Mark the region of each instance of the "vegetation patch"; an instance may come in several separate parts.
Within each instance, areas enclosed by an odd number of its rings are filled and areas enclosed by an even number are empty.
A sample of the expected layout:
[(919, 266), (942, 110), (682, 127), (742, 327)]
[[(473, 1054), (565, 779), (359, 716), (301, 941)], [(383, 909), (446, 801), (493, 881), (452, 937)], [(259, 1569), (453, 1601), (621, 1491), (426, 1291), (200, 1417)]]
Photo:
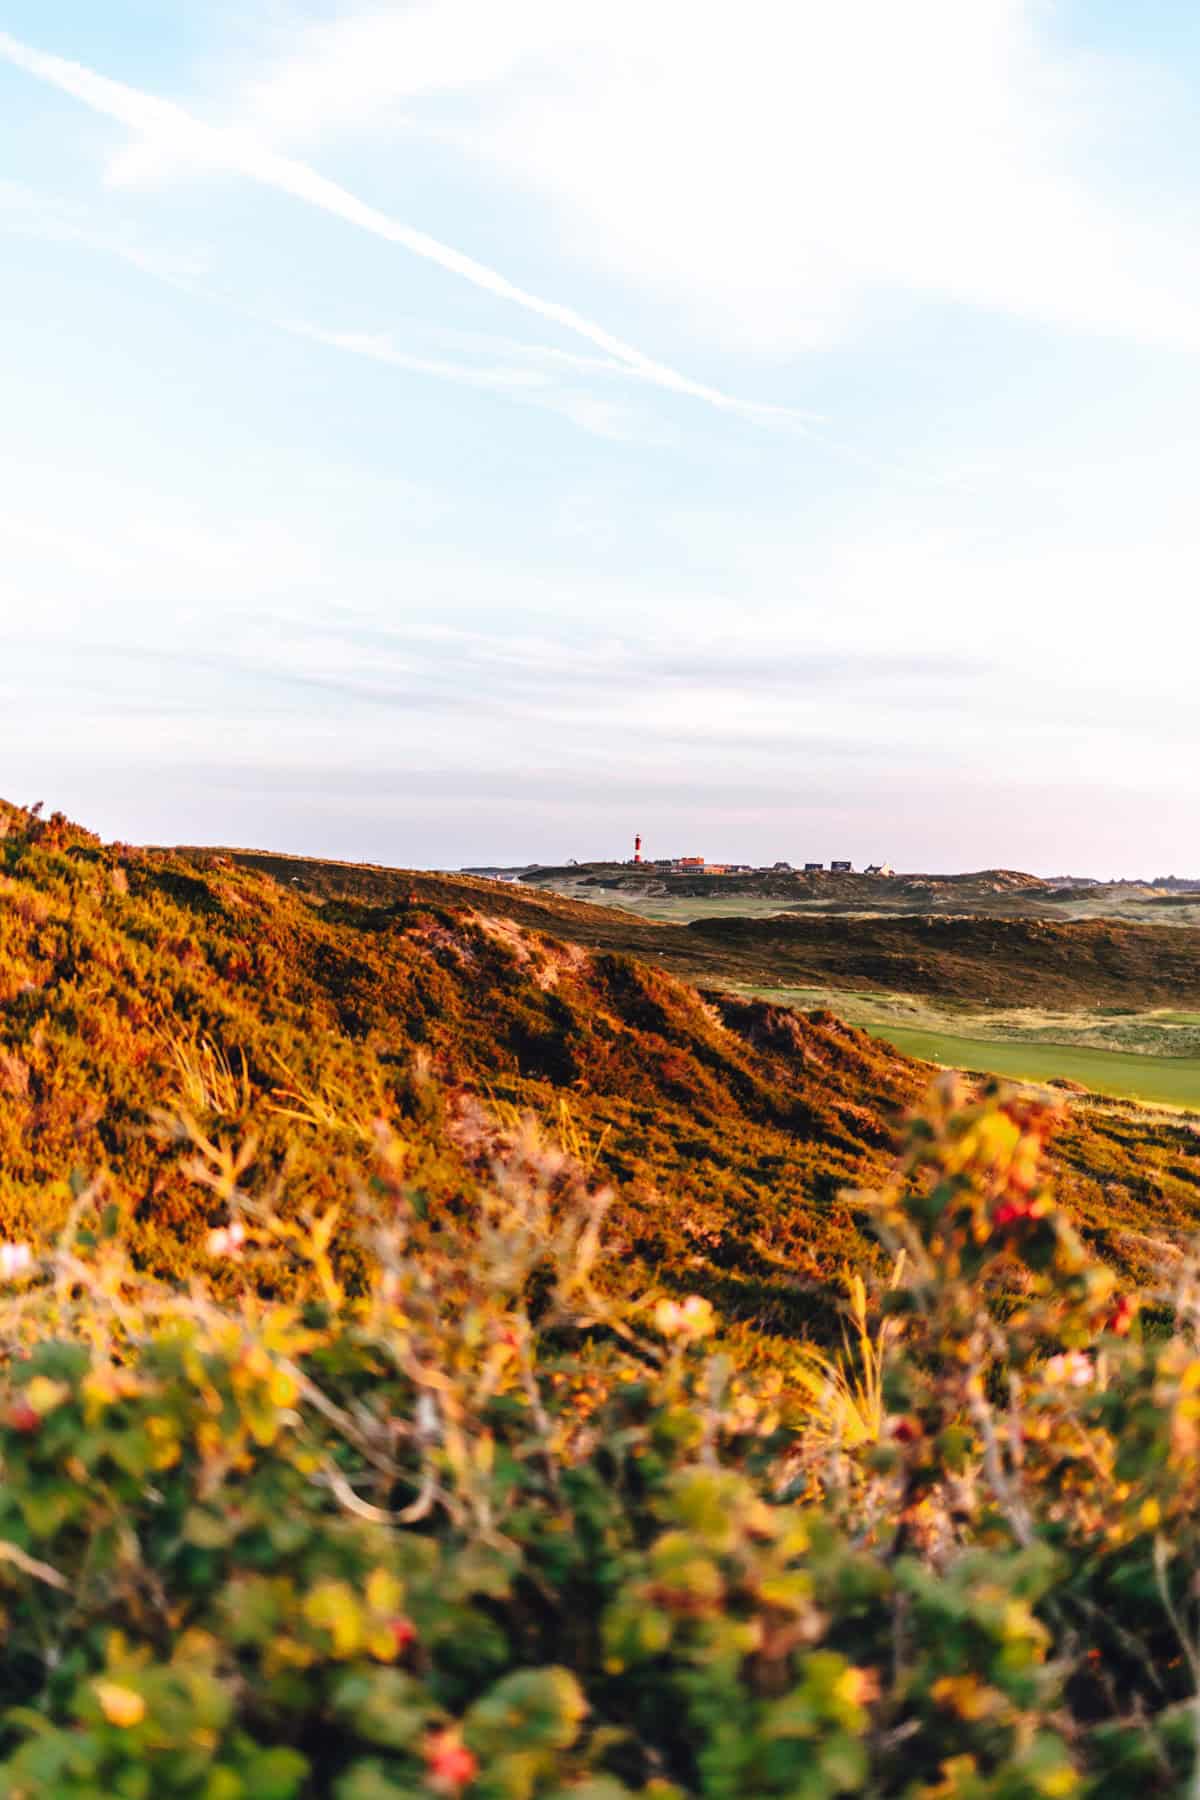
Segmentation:
[[(187, 1283), (149, 1277), (130, 1256), (103, 1182), (81, 1189), (53, 1243), (0, 1243), (0, 1580), (5, 1616), (0, 1792), (10, 1800), (176, 1795), (182, 1800), (621, 1800), (790, 1800), (867, 1793), (924, 1800), (1181, 1793), (1198, 1763), (1196, 1360), (1190, 1274), (1150, 1296), (1169, 1328), (1142, 1332), (1138, 1297), (1079, 1238), (1043, 1180), (1044, 1142), (1057, 1121), (1044, 1106), (995, 1093), (970, 1106), (944, 1084), (908, 1125), (906, 1151), (866, 1206), (888, 1273), (848, 1278), (842, 1348), (792, 1341), (772, 1359), (697, 1293), (676, 1296), (605, 1273), (607, 1197), (579, 1163), (526, 1124), (489, 1136), (490, 1180), (436, 1206), (416, 1179), (421, 1157), (404, 1135), (375, 1124), (370, 1175), (326, 1206), (293, 1205), (257, 1159), (255, 1119), (164, 1114), (161, 1130), (216, 1217)], [(361, 1128), (355, 1113), (297, 1093), (290, 1127), (332, 1154)], [(246, 1084), (216, 1058), (190, 1067), (193, 1097), (239, 1103)]]

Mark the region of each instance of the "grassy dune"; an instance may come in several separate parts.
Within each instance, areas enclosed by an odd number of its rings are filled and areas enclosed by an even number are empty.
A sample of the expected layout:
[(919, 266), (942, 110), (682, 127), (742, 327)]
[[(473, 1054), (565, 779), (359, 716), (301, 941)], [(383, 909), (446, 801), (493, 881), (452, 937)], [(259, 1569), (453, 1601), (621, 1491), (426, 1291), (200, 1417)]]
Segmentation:
[(945, 876), (903, 876), (883, 881), (862, 875), (819, 875), (763, 873), (730, 877), (663, 877), (651, 871), (636, 873), (625, 864), (603, 868), (533, 869), (524, 878), (529, 885), (576, 900), (623, 908), (638, 917), (676, 923), (731, 916), (764, 917), (779, 913), (887, 918), (968, 913), (980, 917), (1076, 922), (1117, 921), (1164, 926), (1200, 927), (1200, 892), (1162, 891), (1144, 883), (1106, 884), (1093, 887), (1058, 886), (1027, 876), (1001, 871)]

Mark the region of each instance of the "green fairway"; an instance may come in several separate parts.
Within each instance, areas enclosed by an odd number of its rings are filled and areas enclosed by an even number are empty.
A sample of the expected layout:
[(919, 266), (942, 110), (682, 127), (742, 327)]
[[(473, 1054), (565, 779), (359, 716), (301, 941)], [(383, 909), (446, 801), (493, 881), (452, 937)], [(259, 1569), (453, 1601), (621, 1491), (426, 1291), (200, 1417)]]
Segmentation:
[(1200, 1109), (1200, 1058), (1120, 1053), (1077, 1046), (1042, 1043), (988, 1041), (887, 1024), (868, 1024), (864, 1028), (908, 1054), (948, 1067), (994, 1074), (1020, 1080), (1045, 1081), (1056, 1078), (1070, 1079), (1101, 1095)]

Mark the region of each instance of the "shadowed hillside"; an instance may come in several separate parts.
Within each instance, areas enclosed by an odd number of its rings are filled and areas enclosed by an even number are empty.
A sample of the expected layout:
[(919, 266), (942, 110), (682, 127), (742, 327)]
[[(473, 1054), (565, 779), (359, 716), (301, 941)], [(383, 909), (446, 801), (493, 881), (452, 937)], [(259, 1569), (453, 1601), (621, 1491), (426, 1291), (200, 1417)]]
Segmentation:
[(1006, 1006), (1027, 1004), (1058, 1005), (1199, 1006), (1200, 1002), (1200, 932), (1113, 921), (1072, 921), (926, 916), (900, 919), (821, 918), (719, 919), (695, 921), (686, 929), (737, 958), (769, 956), (783, 979), (813, 979)]

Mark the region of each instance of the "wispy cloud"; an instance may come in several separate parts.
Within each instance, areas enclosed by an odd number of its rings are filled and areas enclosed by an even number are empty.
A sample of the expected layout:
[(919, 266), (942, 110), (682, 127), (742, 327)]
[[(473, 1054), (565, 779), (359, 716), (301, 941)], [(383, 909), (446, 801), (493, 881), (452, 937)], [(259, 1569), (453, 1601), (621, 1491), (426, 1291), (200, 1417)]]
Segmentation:
[(140, 243), (132, 235), (97, 228), (94, 224), (70, 214), (25, 184), (0, 179), (0, 227), (39, 240), (84, 248), (117, 258), (149, 275), (172, 284), (186, 286), (206, 273), (207, 257), (195, 251), (183, 255)]
[[(1197, 149), (1187, 70), (1174, 77), (1140, 53), (1136, 26), (1120, 33), (1128, 55), (1103, 51), (1104, 27), (1082, 10), (1030, 0), (790, 0), (746, 0), (731, 31), (719, 10), (687, 0), (609, 0), (601, 7), (547, 0), (342, 1), (277, 39), (253, 78), (228, 97), (233, 114), (294, 155), (352, 137), (387, 141), (412, 132), (458, 151), (533, 201), (581, 268), (593, 267), (659, 296), (679, 324), (753, 355), (826, 347), (861, 333), (887, 295), (920, 296), (1193, 351), (1200, 346), (1200, 319), (1194, 302), (1200, 259), (1189, 180)], [(122, 165), (132, 178), (155, 174), (156, 151), (133, 145)]]
[[(456, 362), (399, 348), (387, 334), (336, 331), (293, 320), (271, 321), (278, 329), (329, 348), (372, 360), (398, 370), (499, 394), (521, 403), (558, 414), (593, 435), (620, 441), (656, 435), (660, 428), (642, 424), (626, 404), (580, 387), (562, 385), (559, 363), (539, 368), (533, 358), (519, 363), (482, 364)], [(628, 374), (632, 371), (617, 362), (602, 363), (599, 359), (567, 358), (566, 362)]]
[(371, 359), (402, 370), (494, 391), (534, 391), (547, 385), (546, 377), (533, 368), (498, 365), (488, 366), (452, 362), (442, 358), (425, 356), (398, 348), (386, 334), (337, 331), (293, 320), (277, 320), (277, 328), (322, 345)]
[(766, 417), (782, 409), (746, 401), (700, 382), (651, 357), (572, 308), (527, 291), (492, 268), (424, 233), (402, 224), (303, 163), (268, 150), (242, 131), (209, 126), (172, 102), (108, 78), (77, 63), (38, 50), (4, 33), (0, 33), (0, 55), (20, 68), (142, 136), (162, 144), (191, 165), (233, 173), (296, 198), (434, 264), (498, 298), (511, 303), (586, 340), (658, 387), (710, 403), (719, 409)]
[[(506, 361), (474, 362), (400, 348), (388, 333), (339, 331), (291, 319), (278, 319), (243, 304), (203, 282), (210, 271), (208, 258), (196, 252), (182, 255), (154, 246), (147, 246), (118, 231), (100, 229), (64, 212), (59, 205), (22, 184), (0, 179), (0, 230), (116, 258), (151, 277), (261, 325), (337, 350), (373, 360), (400, 371), (500, 395), (560, 416), (593, 435), (618, 441), (662, 439), (663, 427), (640, 417), (623, 401), (579, 385), (565, 385), (564, 376), (617, 379), (639, 378), (639, 372), (615, 358), (574, 354), (548, 345), (524, 344), (509, 338), (417, 327), (431, 341), (456, 343), (463, 356), (500, 355)], [(10, 534), (20, 533), (20, 521), (7, 521)], [(0, 515), (0, 535), (7, 527)]]
[[(681, 656), (667, 644), (621, 637), (595, 643), (574, 635), (519, 635), (451, 627), (378, 628), (322, 625), (269, 611), (243, 618), (237, 644), (76, 641), (78, 684), (94, 687), (96, 668), (105, 667), (103, 709), (120, 713), (129, 699), (122, 678), (152, 669), (236, 678), (240, 691), (258, 699), (274, 690), (321, 691), (358, 709), (383, 707), (392, 714), (545, 724), (554, 727), (571, 718), (599, 725), (637, 719), (639, 743), (702, 743), (710, 753), (720, 746), (792, 748), (812, 735), (816, 706), (847, 695), (866, 698), (873, 710), (969, 704), (965, 691), (982, 683), (986, 665), (966, 657), (779, 648), (775, 654), (731, 640), (698, 643)], [(61, 643), (25, 632), (19, 639), (0, 630), (0, 651), (19, 648), (61, 670)], [(195, 696), (188, 681), (151, 682), (160, 706), (191, 708)], [(857, 730), (834, 735), (867, 748)], [(751, 713), (739, 704), (750, 689), (756, 697)]]

